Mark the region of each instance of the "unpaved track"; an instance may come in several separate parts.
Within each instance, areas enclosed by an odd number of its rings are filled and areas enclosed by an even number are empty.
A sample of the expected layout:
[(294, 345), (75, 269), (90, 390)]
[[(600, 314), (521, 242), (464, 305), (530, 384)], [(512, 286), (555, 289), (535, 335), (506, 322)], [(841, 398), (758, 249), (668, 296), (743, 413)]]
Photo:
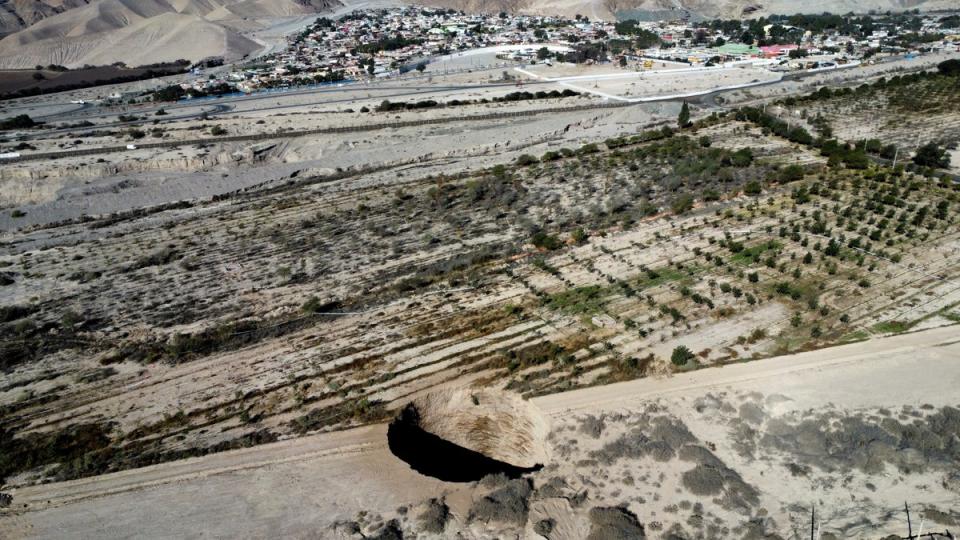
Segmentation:
[[(14, 492), (14, 506), (25, 512), (0, 519), (0, 537), (63, 538), (322, 537), (324, 528), (336, 520), (349, 518), (361, 510), (384, 511), (458, 489), (456, 485), (420, 476), (390, 454), (386, 444), (386, 425), (377, 425), (324, 434), (70, 482), (25, 488)], [(797, 408), (836, 403), (849, 408), (894, 404), (955, 403), (960, 395), (960, 328), (952, 326), (793, 355), (702, 370), (661, 379), (650, 378), (546, 396), (533, 400), (546, 415), (560, 418), (576, 411), (595, 412), (626, 407), (648, 399), (673, 395), (697, 395), (718, 389), (739, 389), (789, 393)]]

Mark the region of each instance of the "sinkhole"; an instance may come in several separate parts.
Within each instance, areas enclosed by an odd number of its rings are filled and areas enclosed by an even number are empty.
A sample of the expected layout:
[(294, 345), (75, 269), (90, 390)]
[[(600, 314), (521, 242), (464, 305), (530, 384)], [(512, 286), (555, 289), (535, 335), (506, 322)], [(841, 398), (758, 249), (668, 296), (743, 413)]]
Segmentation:
[(518, 396), (495, 390), (457, 389), (433, 392), (413, 400), (402, 408), (389, 426), (387, 435), (390, 451), (418, 473), (449, 482), (469, 482), (479, 480), (488, 475), (500, 473), (512, 478), (541, 469), (548, 459), (546, 437), (549, 430), (547, 422), (534, 405)]

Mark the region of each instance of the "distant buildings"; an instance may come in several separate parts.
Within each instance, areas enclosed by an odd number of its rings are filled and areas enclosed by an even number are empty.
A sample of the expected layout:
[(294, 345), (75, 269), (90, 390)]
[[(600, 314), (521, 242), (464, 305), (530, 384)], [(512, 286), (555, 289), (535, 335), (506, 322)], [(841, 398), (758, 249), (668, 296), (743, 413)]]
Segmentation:
[[(451, 10), (412, 6), (387, 9), (356, 11), (337, 20), (321, 18), (304, 31), (290, 39), (286, 50), (250, 63), (219, 78), (195, 80), (180, 86), (191, 95), (229, 91), (250, 92), (301, 85), (397, 76), (434, 57), (472, 49), (502, 45), (529, 46), (502, 55), (503, 59), (527, 62), (541, 61), (536, 52), (546, 43), (568, 46), (571, 52), (553, 54), (566, 61), (594, 63), (614, 62), (626, 69), (645, 69), (650, 58), (700, 65), (756, 61), (786, 69), (806, 69), (837, 65), (879, 54), (960, 47), (960, 32), (940, 33), (942, 20), (912, 16), (873, 19), (844, 16), (842, 25), (817, 25), (816, 15), (772, 19), (759, 27), (755, 21), (712, 21), (708, 23), (622, 21), (618, 23), (548, 17), (467, 14)], [(909, 40), (917, 40), (918, 47), (904, 45)], [(806, 55), (817, 55), (816, 59), (805, 60)]]

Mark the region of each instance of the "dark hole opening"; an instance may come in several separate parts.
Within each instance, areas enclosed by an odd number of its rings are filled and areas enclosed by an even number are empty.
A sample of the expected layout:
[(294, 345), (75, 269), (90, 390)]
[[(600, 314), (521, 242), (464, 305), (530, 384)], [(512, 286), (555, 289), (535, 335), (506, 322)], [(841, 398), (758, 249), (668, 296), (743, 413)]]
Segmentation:
[(466, 482), (477, 481), (488, 475), (501, 473), (510, 478), (518, 478), (524, 474), (540, 470), (543, 465), (539, 464), (533, 467), (521, 467), (491, 458), (481, 453), (465, 448), (426, 431), (420, 427), (419, 414), (415, 407), (408, 405), (388, 427), (388, 445), (392, 453), (421, 474), (449, 482)]

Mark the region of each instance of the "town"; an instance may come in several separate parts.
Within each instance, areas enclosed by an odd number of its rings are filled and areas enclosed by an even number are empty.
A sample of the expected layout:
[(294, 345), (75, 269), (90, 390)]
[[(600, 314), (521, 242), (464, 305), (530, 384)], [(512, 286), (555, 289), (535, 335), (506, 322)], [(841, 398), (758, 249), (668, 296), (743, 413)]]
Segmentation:
[(457, 62), (459, 69), (480, 69), (503, 64), (535, 64), (539, 62), (611, 63), (625, 70), (639, 71), (651, 67), (652, 60), (667, 60), (699, 67), (710, 67), (732, 62), (751, 64), (778, 71), (821, 70), (852, 66), (890, 56), (910, 57), (931, 52), (960, 50), (960, 16), (921, 15), (914, 12), (870, 16), (810, 15), (777, 16), (749, 21), (723, 20), (688, 22), (592, 21), (580, 15), (572, 19), (501, 14), (492, 15), (468, 14), (452, 10), (412, 6), (400, 8), (356, 11), (336, 21), (323, 17), (290, 39), (287, 50), (199, 78), (153, 94), (159, 100), (239, 92), (247, 93), (309, 85), (365, 81), (419, 75), (432, 65), (467, 55), (476, 57), (469, 62)]

